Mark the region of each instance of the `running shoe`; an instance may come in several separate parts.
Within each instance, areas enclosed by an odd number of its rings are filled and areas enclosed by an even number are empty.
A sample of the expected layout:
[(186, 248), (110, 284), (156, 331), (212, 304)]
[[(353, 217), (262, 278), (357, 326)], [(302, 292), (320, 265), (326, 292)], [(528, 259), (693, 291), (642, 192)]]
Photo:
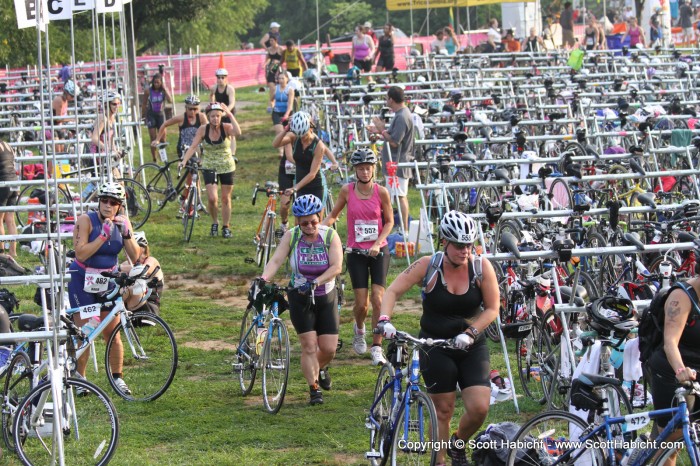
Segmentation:
[(354, 351), (358, 354), (363, 354), (367, 352), (367, 344), (365, 340), (365, 329), (358, 329), (357, 325), (355, 322), (353, 325), (354, 332), (353, 343), (353, 347)]
[(309, 404), (312, 405), (316, 405), (323, 404), (323, 396), (321, 391), (318, 387), (314, 388), (315, 387), (310, 387), (310, 397)]
[(119, 391), (127, 395), (131, 395), (132, 393), (131, 391), (125, 382), (122, 378), (118, 378), (114, 379), (114, 382)]
[(213, 238), (214, 237), (218, 236), (218, 223), (217, 225), (216, 223), (211, 225), (211, 230), (210, 234)]
[(330, 375), (328, 372), (328, 367), (321, 369), (319, 373), (319, 379), (318, 383), (319, 385), (322, 389), (327, 391), (331, 389), (332, 385), (332, 383)]
[[(453, 434), (450, 439), (447, 451), (447, 455), (451, 458), (453, 466), (470, 466), (471, 463), (468, 461), (466, 451), (464, 444), (465, 442), (457, 438), (455, 433)], [(458, 443), (462, 445), (460, 449), (457, 445)]]
[(372, 365), (382, 365), (387, 362), (384, 356), (383, 351), (381, 346), (372, 346), (370, 350), (372, 361)]
[(231, 238), (232, 236), (232, 234), (230, 228), (226, 226), (225, 225), (222, 229), (222, 234), (223, 238)]

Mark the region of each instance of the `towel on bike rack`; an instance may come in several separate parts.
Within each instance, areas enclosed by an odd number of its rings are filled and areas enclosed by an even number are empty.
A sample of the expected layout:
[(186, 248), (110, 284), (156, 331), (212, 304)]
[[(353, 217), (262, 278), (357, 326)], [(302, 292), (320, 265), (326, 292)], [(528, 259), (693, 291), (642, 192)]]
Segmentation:
[(691, 145), (691, 140), (693, 136), (693, 132), (691, 130), (683, 129), (673, 129), (671, 132), (670, 146), (674, 146), (678, 148), (680, 152), (673, 153), (671, 156), (671, 168), (675, 168), (677, 163), (677, 158), (679, 154), (684, 155), (687, 146)]
[(628, 381), (638, 381), (642, 376), (642, 366), (640, 361), (639, 340), (637, 337), (626, 342), (623, 355), (623, 380)]
[[(600, 369), (600, 358), (602, 346), (601, 341), (596, 341), (589, 349), (578, 364), (575, 369), (572, 376), (572, 380), (576, 379), (583, 373), (598, 374)], [(570, 405), (569, 412), (587, 422), (588, 418), (588, 411), (580, 410), (576, 409), (573, 405)]]

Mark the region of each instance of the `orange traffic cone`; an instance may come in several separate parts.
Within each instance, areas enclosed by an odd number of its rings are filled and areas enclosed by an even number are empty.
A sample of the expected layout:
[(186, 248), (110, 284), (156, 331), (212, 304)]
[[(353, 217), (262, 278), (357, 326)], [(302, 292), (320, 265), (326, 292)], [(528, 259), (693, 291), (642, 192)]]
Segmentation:
[(222, 52), (220, 55), (218, 68), (221, 69), (225, 68), (225, 62), (224, 57)]

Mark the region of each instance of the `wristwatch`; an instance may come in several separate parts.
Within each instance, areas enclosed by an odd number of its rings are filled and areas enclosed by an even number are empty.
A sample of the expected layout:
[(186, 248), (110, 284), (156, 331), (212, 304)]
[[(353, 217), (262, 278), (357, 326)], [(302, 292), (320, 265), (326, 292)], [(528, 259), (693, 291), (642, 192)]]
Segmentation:
[(478, 329), (473, 326), (471, 326), (465, 331), (471, 333), (472, 337), (475, 339), (478, 337), (479, 333), (480, 333)]

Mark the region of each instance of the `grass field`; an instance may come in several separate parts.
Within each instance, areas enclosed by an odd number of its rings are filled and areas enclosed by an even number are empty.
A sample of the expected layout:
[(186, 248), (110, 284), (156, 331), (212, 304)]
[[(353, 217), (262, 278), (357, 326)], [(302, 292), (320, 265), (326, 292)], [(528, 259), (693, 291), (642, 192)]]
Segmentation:
[[(259, 380), (250, 396), (241, 396), (237, 378), (231, 370), (248, 284), (261, 270), (244, 261), (255, 253), (252, 238), (264, 206), (260, 201), (255, 207), (250, 203), (253, 184), (277, 178), (277, 151), (271, 147), (272, 133), (270, 119), (265, 112), (266, 96), (251, 89), (238, 90), (238, 100), (243, 102), (238, 117), (244, 133), (238, 143), (238, 165), (233, 205), (233, 239), (209, 238), (210, 220), (204, 217), (197, 222), (190, 244), (183, 243), (181, 223), (176, 218), (177, 205), (169, 204), (163, 212), (153, 214), (144, 228), (154, 256), (161, 261), (167, 279), (161, 314), (175, 332), (179, 350), (179, 365), (175, 380), (164, 396), (154, 402), (143, 404), (130, 403), (114, 397), (121, 424), (120, 444), (113, 460), (114, 465), (157, 465), (226, 464), (245, 465), (368, 464), (364, 457), (369, 438), (364, 422), (370, 403), (378, 369), (370, 365), (369, 355), (357, 356), (351, 349), (352, 333), (351, 307), (346, 306), (341, 315), (341, 337), (346, 343), (331, 367), (333, 390), (325, 394), (323, 406), (308, 406), (308, 389), (299, 367), (300, 346), (289, 322), (292, 360), (287, 396), (279, 415), (269, 415), (263, 409)], [(421, 309), (419, 290), (413, 290), (400, 304), (393, 320), (399, 328), (417, 333)], [(521, 422), (543, 408), (520, 397), (521, 414), (516, 414), (512, 400), (492, 407), (486, 423), (510, 420)], [(22, 298), (21, 309), (26, 312), (38, 312), (38, 307), (32, 303), (33, 288), (28, 286), (13, 289)], [(492, 367), (506, 374), (500, 346), (491, 343)], [(112, 394), (103, 372), (96, 374), (89, 365), (88, 378)], [(390, 281), (406, 266), (405, 260), (392, 259)], [(19, 262), (32, 269), (39, 261), (23, 252)], [(411, 213), (417, 218), (419, 200), (414, 192)], [(6, 454), (1, 462), (13, 465), (19, 462)], [(98, 348), (99, 365), (104, 365), (104, 348)], [(171, 130), (170, 139), (173, 148), (177, 135)]]

